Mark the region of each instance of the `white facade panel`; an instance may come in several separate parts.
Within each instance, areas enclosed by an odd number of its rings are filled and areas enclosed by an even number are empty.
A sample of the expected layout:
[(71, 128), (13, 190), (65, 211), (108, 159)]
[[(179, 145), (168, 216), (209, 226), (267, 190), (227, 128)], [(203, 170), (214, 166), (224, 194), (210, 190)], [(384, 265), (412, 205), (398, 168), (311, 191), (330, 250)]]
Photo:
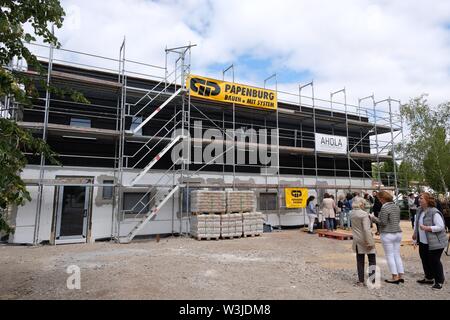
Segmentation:
[[(90, 241), (111, 237), (113, 216), (112, 203), (107, 203), (101, 199), (100, 187), (94, 187), (91, 205), (91, 222), (92, 228)], [(144, 227), (138, 235), (180, 233), (180, 225), (178, 207), (180, 202), (178, 193), (167, 202), (153, 220)], [(16, 224), (16, 232), (9, 240), (14, 243), (32, 243), (36, 210), (36, 201), (39, 189), (35, 186), (28, 186), (32, 201), (17, 209)], [(44, 192), (39, 237), (40, 241), (50, 241), (55, 207), (54, 203), (56, 186), (44, 186)], [(113, 171), (106, 169), (72, 168), (47, 168), (45, 172), (45, 179), (54, 179), (58, 176), (93, 177), (96, 184), (102, 183), (102, 179), (109, 179), (113, 177)], [(292, 211), (266, 214), (266, 222), (275, 226), (292, 226), (305, 224), (303, 210), (296, 209)], [(260, 184), (276, 184), (279, 180), (275, 177), (241, 173), (236, 175), (236, 179), (239, 183)], [(203, 184), (225, 179), (224, 183), (232, 183), (233, 176), (227, 173), (224, 178), (222, 173), (203, 172), (191, 178), (198, 178)], [(291, 183), (299, 186), (316, 183), (315, 177), (302, 177), (291, 175), (281, 175), (280, 183)], [(324, 184), (335, 185), (335, 184), (348, 185), (350, 182), (348, 178), (319, 177), (318, 181)], [(25, 179), (38, 178), (39, 170), (37, 166), (28, 166), (21, 175)], [(163, 173), (153, 171), (141, 179), (140, 184), (151, 184), (158, 180)], [(371, 188), (371, 179), (352, 178), (352, 187), (357, 188)], [(120, 227), (120, 234), (125, 235), (136, 225), (137, 221), (124, 221)], [(138, 171), (133, 172), (124, 172), (124, 181), (131, 181)], [(187, 232), (189, 228), (189, 222), (186, 218), (182, 224), (181, 232)], [(324, 192), (336, 193), (334, 189), (319, 191)], [(309, 194), (317, 196), (315, 190), (310, 190)], [(262, 189), (255, 189), (256, 193), (261, 193)], [(338, 193), (344, 193), (344, 189)], [(173, 221), (172, 216), (176, 217)]]

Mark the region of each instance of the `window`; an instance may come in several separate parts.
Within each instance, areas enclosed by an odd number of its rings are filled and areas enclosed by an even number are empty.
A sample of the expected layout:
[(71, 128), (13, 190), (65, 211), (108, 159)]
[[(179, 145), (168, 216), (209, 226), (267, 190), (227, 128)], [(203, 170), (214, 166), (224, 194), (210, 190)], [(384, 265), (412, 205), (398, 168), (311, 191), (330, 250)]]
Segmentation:
[(145, 193), (141, 192), (143, 193), (124, 193), (123, 196), (123, 210), (124, 210), (129, 214), (148, 213), (150, 208), (150, 193)]
[(91, 128), (91, 121), (90, 119), (76, 118), (71, 118), (70, 122), (70, 126), (80, 127), (87, 128)]
[(102, 199), (105, 200), (111, 200), (113, 197), (113, 186), (114, 181), (112, 180), (105, 180), (104, 179), (103, 184), (110, 184), (111, 186), (103, 186)]
[(262, 210), (276, 210), (277, 208), (277, 193), (260, 193), (259, 198), (259, 209)]
[[(130, 128), (131, 131), (135, 130), (142, 122), (142, 117), (136, 117), (136, 116), (132, 118), (132, 120)], [(135, 133), (135, 135), (142, 135), (142, 128)]]

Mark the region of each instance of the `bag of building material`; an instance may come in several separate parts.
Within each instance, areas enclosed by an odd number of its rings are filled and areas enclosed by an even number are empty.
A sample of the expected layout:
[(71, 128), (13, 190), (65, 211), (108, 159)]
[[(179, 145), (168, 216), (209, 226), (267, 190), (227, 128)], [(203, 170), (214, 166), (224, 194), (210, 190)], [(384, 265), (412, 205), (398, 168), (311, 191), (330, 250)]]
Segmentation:
[(203, 215), (195, 215), (191, 217), (190, 224), (190, 233), (192, 237), (199, 238), (214, 238), (216, 239), (220, 237), (220, 232), (221, 228), (220, 217), (219, 215), (209, 214), (205, 214)]
[(226, 191), (227, 205), (227, 213), (238, 212), (249, 212), (254, 211), (255, 207), (256, 200), (254, 191)]
[(224, 191), (194, 190), (196, 191), (191, 192), (190, 202), (191, 204), (191, 212), (200, 213), (224, 213), (226, 210), (226, 195)]

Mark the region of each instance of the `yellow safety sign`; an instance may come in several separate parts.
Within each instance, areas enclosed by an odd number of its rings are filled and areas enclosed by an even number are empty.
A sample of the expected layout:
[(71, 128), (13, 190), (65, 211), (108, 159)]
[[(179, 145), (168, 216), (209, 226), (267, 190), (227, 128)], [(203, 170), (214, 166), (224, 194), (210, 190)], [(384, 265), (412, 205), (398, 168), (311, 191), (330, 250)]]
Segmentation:
[(191, 96), (205, 99), (242, 105), (257, 108), (273, 110), (277, 110), (277, 96), (275, 91), (229, 82), (194, 75), (190, 75), (187, 79), (187, 87), (190, 91)]
[(306, 203), (308, 196), (308, 189), (306, 188), (285, 188), (285, 192), (286, 206), (288, 208), (304, 208), (306, 207)]

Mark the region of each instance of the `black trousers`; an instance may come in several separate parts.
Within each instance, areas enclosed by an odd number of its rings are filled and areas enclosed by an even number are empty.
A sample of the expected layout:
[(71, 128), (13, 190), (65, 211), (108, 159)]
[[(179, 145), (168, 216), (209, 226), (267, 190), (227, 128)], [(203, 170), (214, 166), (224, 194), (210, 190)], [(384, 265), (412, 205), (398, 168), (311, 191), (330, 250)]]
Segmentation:
[(410, 219), (412, 226), (413, 230), (414, 229), (415, 215), (417, 210), (410, 210), (412, 209), (409, 210), (410, 214)]
[[(379, 224), (377, 223), (375, 223), (377, 231), (378, 234), (379, 232)], [(379, 214), (379, 212), (374, 212), (374, 216), (378, 218)]]
[(450, 232), (450, 217), (446, 217), (444, 218), (446, 226)]
[[(365, 254), (359, 254), (357, 248), (356, 249), (357, 269), (359, 282), (364, 282), (365, 256)], [(369, 266), (376, 266), (376, 255), (374, 254), (367, 254), (368, 258)], [(371, 269), (368, 275), (370, 278), (375, 272), (375, 268)]]
[(429, 250), (428, 244), (424, 244), (419, 241), (419, 253), (422, 263), (425, 276), (428, 280), (434, 279), (438, 283), (443, 284), (445, 280), (443, 268), (441, 261), (441, 256), (444, 250), (445, 249)]

